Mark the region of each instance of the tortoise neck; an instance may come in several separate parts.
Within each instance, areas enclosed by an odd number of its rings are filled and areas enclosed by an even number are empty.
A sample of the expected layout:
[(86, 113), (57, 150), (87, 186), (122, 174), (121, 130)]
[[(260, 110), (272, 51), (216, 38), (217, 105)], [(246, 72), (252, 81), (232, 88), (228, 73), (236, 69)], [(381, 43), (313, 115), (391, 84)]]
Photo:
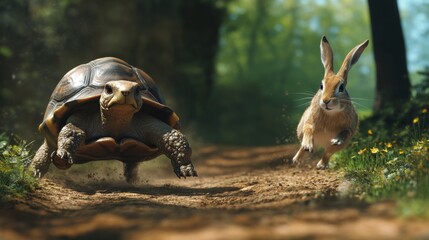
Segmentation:
[(102, 127), (106, 133), (112, 136), (113, 137), (118, 137), (129, 129), (134, 115), (135, 111), (130, 111), (130, 109), (118, 108), (111, 108), (107, 110), (101, 108), (101, 121)]

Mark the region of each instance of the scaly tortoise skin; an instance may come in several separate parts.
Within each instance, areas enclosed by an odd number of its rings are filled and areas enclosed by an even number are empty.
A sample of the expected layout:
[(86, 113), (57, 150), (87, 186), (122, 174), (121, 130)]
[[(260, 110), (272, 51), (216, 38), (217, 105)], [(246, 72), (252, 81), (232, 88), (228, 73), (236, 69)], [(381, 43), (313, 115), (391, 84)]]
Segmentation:
[(179, 118), (174, 111), (167, 107), (151, 77), (141, 70), (130, 65), (124, 61), (113, 57), (105, 57), (78, 66), (68, 72), (60, 81), (53, 92), (45, 112), (43, 122), (39, 125), (39, 130), (45, 138), (44, 142), (36, 153), (31, 164), (39, 178), (45, 175), (51, 162), (58, 168), (66, 169), (75, 163), (85, 163), (90, 161), (115, 159), (124, 162), (124, 174), (128, 183), (137, 181), (137, 167), (139, 162), (149, 160), (163, 154), (170, 158), (175, 172), (178, 177), (197, 176), (190, 159), (191, 155), (191, 149), (188, 142), (183, 134), (179, 132)]

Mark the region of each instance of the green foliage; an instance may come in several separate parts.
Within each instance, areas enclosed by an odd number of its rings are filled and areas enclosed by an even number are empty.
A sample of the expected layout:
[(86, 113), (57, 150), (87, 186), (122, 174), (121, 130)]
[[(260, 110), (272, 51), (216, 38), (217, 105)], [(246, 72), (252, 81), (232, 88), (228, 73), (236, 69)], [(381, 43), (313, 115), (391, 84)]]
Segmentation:
[[(2, 107), (0, 132), (3, 128), (25, 137), (34, 138), (50, 95), (56, 84), (67, 71), (76, 66), (102, 56), (116, 56), (144, 70), (156, 80), (168, 104), (180, 115), (185, 132), (191, 126), (200, 139), (213, 143), (230, 144), (267, 144), (284, 143), (284, 135), (291, 135), (303, 110), (297, 93), (317, 91), (323, 73), (319, 52), (319, 40), (324, 33), (332, 42), (337, 66), (354, 45), (369, 37), (369, 20), (365, 0), (305, 1), (267, 0), (199, 0), (185, 1), (133, 0), (121, 2), (117, 1), (51, 0), (37, 1), (21, 0), (17, 1), (1, 1), (0, 6), (1, 17), (0, 26), (0, 61), (3, 67), (0, 71), (0, 96)], [(373, 83), (370, 50), (369, 48), (351, 72), (349, 88), (352, 97), (371, 99)]]
[[(429, 207), (426, 202), (429, 201), (429, 139), (427, 135), (419, 141), (409, 139), (409, 143), (387, 142), (378, 142), (374, 143), (371, 136), (367, 137), (360, 137), (360, 143), (353, 145), (335, 157), (334, 162), (335, 167), (345, 170), (347, 178), (355, 182), (355, 189), (354, 193), (369, 201), (388, 200), (397, 200), (399, 204), (399, 211), (402, 215), (413, 216), (420, 216), (429, 217)], [(414, 206), (419, 203), (425, 203), (417, 208)], [(411, 201), (413, 205), (408, 205)]]
[[(326, 35), (331, 42), (336, 60), (334, 64), (338, 68), (347, 53), (357, 44), (370, 37), (369, 30), (369, 20), (365, 0), (352, 1), (346, 0), (321, 2), (317, 1), (239, 0), (228, 3), (228, 15), (221, 29), (221, 38), (217, 64), (218, 80), (215, 84), (211, 101), (208, 108), (209, 122), (201, 121), (209, 126), (206, 135), (222, 143), (237, 144), (272, 144), (295, 140), (295, 127), (306, 105), (304, 101), (312, 97), (319, 87), (323, 74), (323, 67), (320, 60), (320, 51), (319, 47), (321, 36)], [(367, 106), (372, 102), (374, 81), (372, 75), (371, 48), (368, 48), (350, 74), (348, 88), (355, 102)], [(360, 103), (362, 97), (365, 102)], [(286, 139), (280, 138), (286, 135)]]
[(258, 83), (254, 83), (240, 84), (230, 84), (227, 88), (221, 89), (216, 89), (213, 95), (209, 100), (210, 108), (206, 109), (207, 118), (201, 123), (205, 126), (201, 126), (202, 132), (200, 132), (205, 138), (209, 142), (221, 144), (247, 145), (258, 144), (268, 144), (276, 142), (281, 143), (285, 141), (281, 136), (290, 136), (293, 130), (286, 125), (290, 120), (284, 111), (285, 104), (290, 101), (285, 95), (281, 93), (282, 89), (279, 89), (270, 96), (266, 93), (262, 84)]
[(429, 100), (429, 67), (426, 67), (426, 69), (424, 71), (416, 72), (424, 78), (418, 83), (413, 86), (414, 89), (416, 98), (425, 101)]
[(368, 118), (360, 124), (361, 131), (366, 132), (372, 129), (377, 129), (377, 140), (384, 140), (390, 138), (390, 136), (394, 136), (399, 141), (403, 140), (407, 141), (410, 134), (416, 139), (419, 139), (423, 133), (427, 133), (429, 126), (429, 121), (427, 118), (427, 111), (429, 111), (429, 73), (427, 70), (418, 73), (423, 76), (423, 79), (412, 87), (413, 96), (408, 102), (401, 105), (399, 110), (397, 106), (392, 105), (381, 110)]
[(15, 197), (23, 196), (30, 191), (33, 190), (37, 183), (36, 179), (32, 175), (28, 168), (32, 158), (32, 155), (30, 151), (30, 144), (25, 142), (15, 135), (8, 135), (2, 132), (0, 135), (0, 202), (9, 200)]

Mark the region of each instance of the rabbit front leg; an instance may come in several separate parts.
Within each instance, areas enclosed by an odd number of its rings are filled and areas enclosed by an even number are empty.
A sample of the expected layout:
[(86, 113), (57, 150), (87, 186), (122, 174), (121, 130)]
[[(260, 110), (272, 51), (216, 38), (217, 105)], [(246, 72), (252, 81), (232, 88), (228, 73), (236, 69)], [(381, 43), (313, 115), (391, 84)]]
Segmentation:
[(303, 136), (301, 144), (301, 148), (303, 148), (303, 150), (312, 153), (314, 149), (314, 144), (313, 129), (313, 125), (309, 123), (306, 123), (303, 128)]
[(313, 125), (309, 123), (305, 123), (302, 130), (302, 136), (301, 147), (293, 158), (293, 164), (299, 164), (301, 160), (302, 157), (306, 151), (311, 152), (313, 152), (314, 148), (313, 129)]
[(292, 163), (296, 165), (298, 165), (300, 163), (302, 156), (305, 152), (305, 151), (302, 146), (301, 146), (297, 153), (296, 154), (293, 158)]

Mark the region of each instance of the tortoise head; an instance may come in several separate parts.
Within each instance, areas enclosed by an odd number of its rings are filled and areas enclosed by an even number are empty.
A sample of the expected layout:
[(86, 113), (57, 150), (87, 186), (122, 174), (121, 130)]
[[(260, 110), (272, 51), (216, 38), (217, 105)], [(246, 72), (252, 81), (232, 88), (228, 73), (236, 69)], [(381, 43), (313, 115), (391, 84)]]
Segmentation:
[(100, 106), (103, 111), (109, 111), (114, 109), (125, 113), (130, 112), (134, 113), (139, 111), (142, 106), (143, 102), (142, 97), (142, 92), (143, 88), (138, 83), (129, 81), (117, 80), (119, 81), (111, 81), (106, 84), (100, 98)]

